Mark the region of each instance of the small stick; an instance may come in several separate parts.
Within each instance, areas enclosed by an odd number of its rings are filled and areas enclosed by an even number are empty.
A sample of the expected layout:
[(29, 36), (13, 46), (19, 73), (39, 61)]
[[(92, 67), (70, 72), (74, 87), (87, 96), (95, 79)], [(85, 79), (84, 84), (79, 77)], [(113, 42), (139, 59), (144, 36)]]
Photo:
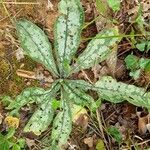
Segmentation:
[(22, 69), (18, 69), (16, 72), (17, 75), (21, 77), (32, 79), (37, 79), (35, 73), (35, 72), (23, 70)]
[(107, 144), (107, 141), (104, 134), (102, 122), (100, 118), (101, 117), (98, 110), (97, 108), (96, 113), (99, 126), (102, 136), (103, 139), (108, 150), (109, 150), (109, 148)]
[(0, 4), (4, 3), (2, 4), (7, 4), (20, 5), (39, 5), (41, 3), (35, 2), (0, 2)]

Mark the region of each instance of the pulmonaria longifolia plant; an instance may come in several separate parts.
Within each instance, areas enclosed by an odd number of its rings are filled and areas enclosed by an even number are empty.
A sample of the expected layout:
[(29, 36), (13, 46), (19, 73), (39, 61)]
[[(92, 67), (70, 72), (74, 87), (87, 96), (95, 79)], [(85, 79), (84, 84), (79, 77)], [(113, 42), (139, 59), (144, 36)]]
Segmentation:
[[(116, 27), (110, 29), (106, 29), (100, 33), (90, 41), (86, 49), (75, 59), (75, 55), (79, 46), (81, 33), (84, 21), (84, 15), (80, 0), (62, 0), (59, 4), (59, 9), (60, 15), (55, 23), (54, 30), (54, 51), (47, 37), (41, 29), (30, 21), (24, 19), (20, 20), (16, 23), (17, 34), (25, 54), (32, 58), (34, 60), (44, 65), (52, 74), (55, 80), (49, 89), (45, 90), (41, 88), (35, 87), (25, 89), (7, 108), (13, 111), (11, 113), (17, 112), (24, 106), (31, 103), (37, 103), (37, 109), (28, 122), (24, 129), (25, 132), (32, 132), (39, 135), (48, 128), (53, 120), (53, 126), (51, 136), (51, 150), (60, 149), (62, 145), (66, 143), (72, 128), (72, 116), (71, 109), (73, 104), (85, 106), (94, 112), (97, 106), (95, 100), (91, 96), (86, 93), (89, 89), (97, 92), (101, 100), (103, 99), (114, 103), (118, 103), (126, 100), (138, 106), (142, 106), (150, 108), (150, 93), (146, 93), (144, 89), (123, 83), (117, 81), (111, 77), (105, 76), (94, 84), (93, 85), (83, 80), (71, 80), (71, 76), (72, 74), (84, 69), (88, 69), (96, 64), (101, 62), (110, 56), (114, 49), (112, 48), (121, 40), (115, 35), (119, 35), (118, 30)], [(59, 105), (56, 112), (56, 99), (59, 99)]]

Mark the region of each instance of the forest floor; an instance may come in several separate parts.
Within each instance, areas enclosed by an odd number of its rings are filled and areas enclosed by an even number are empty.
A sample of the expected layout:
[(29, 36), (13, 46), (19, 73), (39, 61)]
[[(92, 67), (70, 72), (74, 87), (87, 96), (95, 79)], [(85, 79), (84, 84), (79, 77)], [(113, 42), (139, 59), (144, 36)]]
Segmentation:
[[(42, 29), (43, 29), (48, 36), (50, 41), (53, 43), (54, 39), (53, 34), (53, 25), (59, 14), (58, 11), (58, 4), (59, 0), (17, 0), (19, 1), (11, 0), (3, 0), (3, 4), (1, 0), (0, 1), (0, 96), (8, 95), (13, 98), (18, 95), (21, 91), (27, 87), (36, 86), (46, 88), (50, 86), (52, 81), (53, 80), (48, 71), (44, 69), (44, 67), (30, 59), (29, 57), (23, 55), (22, 51), (19, 45), (14, 24), (12, 22), (12, 18), (18, 19), (25, 18), (37, 24)], [(131, 37), (129, 38), (123, 38), (119, 44), (117, 54), (115, 58), (116, 64), (114, 69), (114, 62), (110, 63), (104, 62), (94, 68), (95, 69), (87, 70), (76, 75), (79, 79), (92, 80), (97, 79), (105, 75), (111, 75), (119, 81), (139, 86), (149, 90), (150, 77), (150, 73), (145, 73), (145, 71), (141, 70), (140, 75), (135, 79), (129, 75), (130, 73), (125, 63), (125, 59), (129, 54), (133, 54), (139, 58), (150, 59), (150, 50), (145, 45), (146, 50), (140, 51), (136, 46), (137, 42), (150, 40), (150, 38), (144, 37), (145, 33), (150, 33), (150, 3), (146, 0), (141, 0), (140, 5), (137, 0), (122, 0), (120, 10), (113, 12), (112, 9), (104, 15), (99, 13), (95, 0), (82, 0), (85, 14), (85, 25), (90, 24), (82, 30), (82, 38), (86, 38), (93, 37), (104, 28), (108, 28), (112, 25), (111, 22), (120, 29), (120, 33), (125, 34), (139, 34), (144, 36)], [(104, 101), (96, 115), (80, 116), (73, 129), (66, 149), (71, 150), (75, 149), (78, 150), (96, 150), (99, 144), (99, 150), (107, 149), (110, 150), (145, 150), (150, 148), (150, 133), (147, 128), (150, 122), (149, 121), (148, 111), (144, 108), (140, 108), (128, 103), (126, 101), (120, 104), (114, 104)], [(27, 106), (20, 111), (20, 124), (15, 134), (15, 138), (24, 138), (26, 141), (26, 149), (37, 150), (42, 150), (48, 143), (48, 139), (51, 129), (50, 128), (40, 136), (36, 136), (31, 133), (23, 133), (23, 128), (33, 112), (35, 106), (31, 107)], [(6, 110), (4, 105), (0, 102), (0, 129), (2, 134), (7, 133), (7, 126), (4, 120), (8, 114), (8, 110)], [(35, 79), (31, 77), (36, 73), (38, 73), (48, 77), (48, 82), (44, 82), (40, 79)], [(80, 43), (79, 53), (86, 47), (89, 41), (83, 41)], [(140, 13), (139, 5), (143, 8)], [(108, 133), (108, 129), (112, 129), (113, 130)], [(101, 16), (97, 19), (94, 19), (98, 16)]]

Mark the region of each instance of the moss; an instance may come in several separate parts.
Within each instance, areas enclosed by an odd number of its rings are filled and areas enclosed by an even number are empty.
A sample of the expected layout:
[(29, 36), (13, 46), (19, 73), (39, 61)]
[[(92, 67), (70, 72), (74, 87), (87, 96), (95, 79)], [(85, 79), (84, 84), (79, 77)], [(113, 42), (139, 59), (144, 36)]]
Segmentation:
[(10, 68), (8, 62), (2, 57), (0, 57), (0, 81), (2, 81), (8, 76), (10, 72)]
[[(8, 95), (14, 97), (17, 95), (27, 87), (28, 87), (25, 81), (25, 78), (20, 77), (16, 74), (16, 70), (20, 68), (21, 63), (25, 64), (23, 65), (25, 66), (21, 69), (33, 71), (36, 67), (36, 62), (27, 57), (25, 57), (21, 62), (17, 62), (19, 61), (15, 59), (17, 58), (12, 58), (12, 60), (11, 64), (13, 68), (10, 78), (7, 81), (6, 77), (9, 73), (10, 69), (9, 65), (5, 59), (2, 59), (2, 61), (0, 61), (0, 81), (3, 81), (1, 82), (0, 83), (0, 94), (3, 95)], [(39, 86), (39, 81), (35, 80), (31, 80), (31, 85), (29, 86)]]

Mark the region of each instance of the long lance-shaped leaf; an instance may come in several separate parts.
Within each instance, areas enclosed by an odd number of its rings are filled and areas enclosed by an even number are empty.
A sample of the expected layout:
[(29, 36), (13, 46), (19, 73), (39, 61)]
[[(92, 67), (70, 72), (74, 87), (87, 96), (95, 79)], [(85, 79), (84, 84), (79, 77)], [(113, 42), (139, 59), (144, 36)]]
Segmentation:
[(90, 90), (94, 90), (95, 92), (95, 85), (91, 84), (92, 83), (87, 82), (84, 80), (65, 80), (66, 83), (71, 85), (71, 87), (76, 88), (77, 88), (81, 89), (85, 91)]
[(60, 84), (56, 84), (49, 92), (47, 96), (44, 100), (39, 107), (32, 116), (27, 124), (24, 129), (25, 132), (32, 132), (37, 135), (39, 135), (44, 131), (47, 129), (51, 122), (53, 118), (54, 114), (54, 109), (52, 105), (53, 101), (54, 97), (55, 99), (56, 93), (60, 88)]
[(21, 20), (16, 23), (16, 27), (20, 42), (21, 42), (21, 45), (25, 53), (26, 54), (32, 58), (34, 60), (44, 65), (52, 74), (57, 76), (58, 74), (55, 63), (52, 52), (52, 48), (50, 43), (47, 37), (43, 31), (37, 26), (31, 22), (27, 20), (23, 19), (24, 20)]
[(45, 90), (41, 88), (36, 87), (28, 88), (23, 91), (22, 92), (21, 94), (16, 97), (14, 101), (11, 102), (7, 108), (8, 109), (12, 110), (16, 110), (16, 112), (20, 110), (20, 108), (30, 103), (30, 104), (35, 102), (39, 104), (43, 102), (42, 101), (46, 99), (50, 93), (54, 90), (57, 90), (56, 85), (58, 84), (57, 80), (56, 82), (54, 82), (49, 90)]
[(69, 66), (71, 62), (71, 60), (75, 53), (80, 43), (80, 38), (81, 30), (83, 23), (83, 19), (84, 17), (82, 7), (80, 1), (81, 0), (61, 0), (60, 4), (59, 5), (59, 11), (61, 14), (57, 20), (55, 24), (55, 46), (56, 54), (59, 66), (59, 68), (61, 76), (65, 76), (66, 73), (69, 72), (70, 68)]
[[(116, 42), (120, 41), (120, 38), (110, 38), (109, 37), (110, 36), (118, 35), (118, 31), (117, 27), (113, 27), (115, 28), (105, 30), (99, 33), (96, 37), (101, 37), (101, 39), (95, 39), (91, 40), (87, 47), (83, 52), (77, 59), (76, 64), (75, 64), (73, 69), (69, 75), (72, 73), (76, 72), (82, 69), (87, 69), (93, 66), (97, 63), (99, 63), (105, 60), (112, 52), (113, 48), (116, 44)], [(109, 38), (107, 38), (103, 38), (103, 37), (107, 37)]]
[(96, 103), (92, 97), (84, 92), (85, 91), (80, 88), (81, 89), (79, 89), (74, 86), (77, 86), (71, 83), (67, 83), (63, 85), (66, 92), (68, 96), (68, 99), (74, 103), (78, 105), (85, 106), (87, 106), (91, 111), (95, 111), (95, 110), (97, 107)]
[[(70, 132), (71, 134), (72, 124), (72, 120), (70, 107), (67, 101), (64, 99), (62, 99), (62, 104), (63, 110), (57, 114), (56, 118), (54, 120), (53, 125), (51, 138), (52, 140), (52, 148), (50, 149), (55, 150), (57, 146), (57, 149), (61, 149), (61, 147), (65, 144), (66, 144), (67, 141), (69, 137)], [(62, 97), (64, 98), (64, 96)]]
[(53, 98), (52, 97), (50, 98), (49, 96), (49, 99), (43, 102), (39, 108), (37, 110), (32, 116), (27, 124), (24, 129), (24, 132), (32, 132), (36, 135), (40, 135), (41, 133), (47, 129), (51, 122), (53, 118), (54, 114), (54, 110), (52, 106), (52, 102)]
[(123, 101), (126, 100), (133, 104), (137, 106), (141, 106), (146, 107), (150, 109), (150, 92), (146, 92), (145, 89), (131, 85), (120, 82), (117, 82), (116, 80), (109, 76), (106, 76), (101, 79), (102, 80), (97, 81), (97, 83), (95, 85), (97, 89), (98, 95), (99, 93), (100, 98), (102, 98), (111, 102), (118, 103)]
[(41, 97), (45, 98), (45, 94), (44, 96), (45, 91), (44, 89), (35, 87), (31, 87), (33, 88), (26, 88), (23, 92), (22, 90), (21, 94), (16, 97), (15, 100), (12, 101), (7, 108), (8, 109), (12, 110), (14, 109), (18, 110), (23, 106), (27, 104), (35, 102), (39, 103), (44, 99), (41, 99)]

